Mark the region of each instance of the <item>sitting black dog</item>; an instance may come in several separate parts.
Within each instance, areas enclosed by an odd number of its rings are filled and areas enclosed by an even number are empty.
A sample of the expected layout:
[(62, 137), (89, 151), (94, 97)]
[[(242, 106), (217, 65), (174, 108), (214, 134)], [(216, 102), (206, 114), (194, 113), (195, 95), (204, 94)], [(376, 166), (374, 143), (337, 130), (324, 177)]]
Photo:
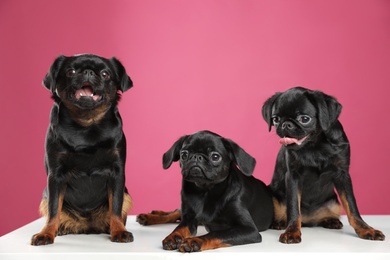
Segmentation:
[(92, 54), (85, 54), (71, 57), (59, 56), (53, 63), (43, 82), (44, 86), (51, 91), (54, 102), (50, 117), (50, 123), (46, 138), (46, 145), (45, 166), (48, 177), (48, 182), (40, 207), (40, 213), (47, 217), (47, 221), (41, 232), (33, 236), (31, 241), (31, 245), (44, 245), (53, 243), (56, 235), (87, 233), (110, 233), (112, 242), (131, 242), (133, 238), (132, 234), (125, 229), (125, 225), (128, 211), (131, 207), (132, 201), (125, 187), (125, 175), (126, 143), (125, 136), (122, 130), (122, 122), (117, 106), (120, 96), (118, 91), (123, 92), (132, 87), (132, 82), (121, 63), (116, 58), (106, 59)]
[[(180, 160), (182, 172), (181, 210), (168, 213), (157, 211), (147, 214), (139, 215), (137, 221), (144, 225), (171, 222), (181, 219), (181, 221), (174, 231), (163, 240), (163, 248), (167, 250), (177, 249), (182, 252), (190, 252), (244, 244), (261, 242), (261, 236), (259, 232), (269, 228), (273, 219), (273, 204), (270, 192), (266, 185), (252, 176), (256, 161), (234, 142), (209, 131), (202, 131), (194, 134), (181, 137), (163, 156), (163, 169), (169, 168), (172, 162)], [(196, 237), (198, 224), (204, 225), (209, 232), (205, 235)]]
[(385, 236), (382, 232), (374, 229), (365, 223), (359, 213), (353, 191), (351, 179), (349, 172), (350, 158), (350, 145), (342, 126), (338, 119), (342, 108), (341, 104), (334, 98), (319, 91), (313, 91), (300, 87), (296, 87), (282, 93), (278, 92), (267, 100), (262, 107), (262, 113), (264, 118), (269, 125), (269, 131), (274, 125), (277, 135), (281, 138), (279, 142), (283, 145), (278, 154), (274, 174), (270, 186), (274, 196), (275, 216), (273, 228), (280, 229), (286, 229), (279, 239), (281, 243), (299, 243), (301, 239), (301, 225), (312, 226), (320, 226), (333, 229), (342, 229), (342, 224), (339, 219), (341, 208), (334, 189), (336, 188), (351, 225), (360, 238), (374, 240), (384, 240)]

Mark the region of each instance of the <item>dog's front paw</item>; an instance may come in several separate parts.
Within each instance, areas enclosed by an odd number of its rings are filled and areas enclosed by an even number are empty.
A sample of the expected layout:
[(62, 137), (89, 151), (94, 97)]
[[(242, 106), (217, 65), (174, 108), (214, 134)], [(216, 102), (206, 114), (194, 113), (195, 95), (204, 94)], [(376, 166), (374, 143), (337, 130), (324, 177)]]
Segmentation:
[(288, 244), (299, 243), (301, 242), (301, 232), (298, 230), (294, 231), (287, 231), (280, 235), (279, 241), (282, 243)]
[(133, 242), (134, 240), (132, 233), (125, 230), (124, 231), (112, 232), (111, 235), (111, 241), (114, 242), (124, 243)]
[(385, 236), (381, 231), (373, 229), (374, 228), (369, 228), (367, 229), (361, 229), (355, 230), (358, 236), (363, 239), (372, 240), (378, 240), (382, 241), (385, 240)]
[(33, 236), (31, 240), (31, 245), (37, 246), (44, 245), (53, 244), (54, 242), (54, 236), (50, 234), (42, 233), (38, 233)]
[(179, 249), (180, 252), (196, 252), (201, 251), (201, 249), (203, 242), (201, 239), (197, 238), (188, 238), (183, 240), (178, 249)]
[(168, 236), (162, 241), (163, 249), (166, 250), (174, 250), (178, 249), (182, 242), (184, 238), (181, 236), (176, 234), (172, 234)]
[(149, 225), (149, 220), (148, 222), (150, 214), (139, 214), (136, 219), (136, 223), (137, 222), (140, 224), (145, 226)]

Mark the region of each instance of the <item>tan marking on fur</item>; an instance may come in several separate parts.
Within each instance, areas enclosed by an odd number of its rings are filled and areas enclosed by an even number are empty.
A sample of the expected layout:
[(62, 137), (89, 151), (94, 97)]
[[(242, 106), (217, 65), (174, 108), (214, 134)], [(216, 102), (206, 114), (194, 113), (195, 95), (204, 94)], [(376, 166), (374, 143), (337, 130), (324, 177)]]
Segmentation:
[(128, 210), (132, 207), (132, 201), (129, 195), (125, 193), (123, 202), (122, 207), (122, 214), (121, 218), (117, 216), (114, 215), (112, 211), (112, 193), (110, 190), (108, 194), (109, 209), (109, 213), (110, 233), (112, 234), (124, 231), (126, 231), (125, 224), (125, 218), (126, 220)]
[(178, 209), (177, 211), (170, 212), (158, 211), (153, 211), (152, 213), (146, 214), (142, 214), (138, 215), (143, 217), (142, 218), (147, 222), (147, 225), (163, 224), (168, 223), (176, 223), (181, 217), (181, 213)]
[(228, 247), (232, 245), (224, 243), (221, 240), (217, 239), (211, 239), (209, 240), (203, 240), (202, 247), (201, 245), (201, 250), (215, 249), (217, 248)]
[(95, 123), (98, 124), (105, 115), (108, 110), (109, 107), (107, 105), (103, 105), (103, 106), (98, 107), (91, 111), (92, 112), (87, 111), (89, 112), (76, 113), (78, 114), (72, 117), (72, 118), (82, 126), (85, 127), (87, 127)]
[(177, 228), (172, 232), (170, 236), (179, 236), (184, 238), (188, 238), (192, 236), (188, 227), (180, 227), (182, 228)]
[[(86, 218), (80, 215), (80, 213), (76, 211), (72, 211), (70, 214), (65, 211), (60, 212), (59, 220), (59, 227), (64, 233), (69, 234), (76, 234), (85, 233), (89, 231), (90, 229), (94, 229), (96, 233), (109, 233), (110, 227), (110, 213), (108, 208), (101, 207), (92, 213), (92, 215), (90, 218)], [(125, 193), (124, 198), (122, 209), (122, 223), (127, 217), (128, 211), (132, 208), (132, 200), (129, 194)], [(41, 216), (48, 216), (48, 204), (45, 198), (41, 200), (40, 209), (39, 207)]]
[[(42, 229), (39, 234), (42, 235), (46, 235), (50, 236), (54, 241), (54, 237), (57, 235), (58, 229), (60, 225), (60, 216), (62, 212), (63, 196), (64, 195), (60, 194), (58, 201), (57, 215), (55, 217), (51, 219), (47, 219), (46, 223)], [(43, 211), (45, 206), (44, 206), (41, 201), (40, 208), (41, 213)], [(46, 204), (46, 212), (48, 212), (48, 208)], [(48, 215), (48, 214), (49, 213), (45, 214)]]
[(340, 194), (339, 195), (341, 200), (344, 208), (347, 214), (348, 220), (350, 224), (355, 230), (356, 233), (360, 238), (374, 240), (382, 240), (382, 242), (385, 238), (385, 235), (380, 231), (373, 228), (367, 224), (364, 220), (360, 219), (356, 219), (353, 215), (350, 210), (349, 204), (347, 200), (346, 196), (344, 193)]
[[(339, 218), (341, 213), (341, 208), (339, 204), (335, 202), (330, 202), (310, 215), (304, 214), (301, 215), (301, 219), (303, 224), (319, 223), (324, 220), (326, 219), (333, 218)], [(287, 208), (285, 204), (280, 203), (277, 199), (273, 198), (274, 210), (274, 216), (275, 220), (279, 222), (282, 221), (287, 221)]]
[[(68, 99), (67, 94), (65, 90), (61, 91), (59, 91), (58, 94), (63, 102), (64, 104), (68, 109), (71, 114), (72, 119), (73, 119), (79, 124), (84, 127), (87, 127), (95, 123), (99, 123), (102, 118), (103, 118), (110, 107), (110, 105), (108, 101), (102, 104), (98, 107), (92, 110), (83, 110), (74, 105), (73, 102)], [(111, 97), (109, 98), (113, 98), (115, 97)]]
[(112, 234), (116, 234), (120, 232), (126, 231), (126, 229), (122, 218), (116, 216), (111, 214), (110, 221), (110, 233)]
[(319, 223), (323, 221), (324, 220), (332, 218), (335, 219), (339, 219), (341, 212), (341, 208), (339, 204), (333, 201), (326, 204), (312, 214), (308, 215), (303, 214), (302, 217), (302, 222), (307, 224), (314, 223)]
[(286, 222), (287, 220), (287, 216), (286, 211), (287, 213), (287, 208), (285, 204), (280, 203), (276, 198), (273, 198), (274, 210), (274, 216), (275, 220), (279, 222), (282, 221)]
[(359, 228), (356, 220), (353, 216), (350, 210), (349, 204), (344, 193), (340, 194), (339, 195), (340, 199), (342, 203), (344, 209), (347, 215), (348, 219), (348, 220), (350, 224), (355, 230)]
[(124, 199), (122, 207), (122, 217), (125, 218), (127, 217), (128, 213), (131, 209), (133, 206), (133, 202), (131, 196), (127, 193), (124, 194)]

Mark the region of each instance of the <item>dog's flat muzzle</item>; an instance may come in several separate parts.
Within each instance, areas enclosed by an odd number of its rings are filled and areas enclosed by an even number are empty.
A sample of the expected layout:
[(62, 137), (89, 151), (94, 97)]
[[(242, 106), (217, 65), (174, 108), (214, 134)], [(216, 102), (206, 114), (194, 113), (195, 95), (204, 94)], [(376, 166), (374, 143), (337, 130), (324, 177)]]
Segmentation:
[(198, 166), (196, 166), (192, 167), (189, 171), (189, 175), (192, 177), (205, 177), (205, 176), (202, 169)]

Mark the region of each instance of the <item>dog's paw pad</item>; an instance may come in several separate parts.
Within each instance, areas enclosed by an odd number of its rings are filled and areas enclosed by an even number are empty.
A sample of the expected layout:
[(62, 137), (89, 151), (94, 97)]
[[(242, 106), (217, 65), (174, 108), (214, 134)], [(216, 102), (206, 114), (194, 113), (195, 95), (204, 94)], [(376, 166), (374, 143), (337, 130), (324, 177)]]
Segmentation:
[(279, 241), (282, 243), (289, 244), (300, 243), (301, 241), (301, 233), (299, 232), (286, 232), (280, 235)]
[(385, 236), (381, 231), (373, 229), (369, 229), (365, 230), (361, 230), (360, 232), (357, 232), (360, 238), (370, 240), (376, 240), (383, 241), (385, 240)]
[(46, 245), (54, 243), (54, 237), (52, 235), (48, 234), (43, 234), (39, 233), (35, 235), (34, 235), (31, 240), (31, 245), (39, 246), (42, 245)]
[(199, 240), (200, 241), (193, 239), (185, 239), (181, 245), (180, 244), (179, 251), (182, 252), (197, 252), (201, 250), (201, 241)]
[(164, 239), (162, 243), (163, 245), (163, 249), (166, 250), (174, 250), (178, 249), (178, 248), (181, 243), (183, 239), (183, 237), (176, 235), (172, 236), (170, 236)]
[(140, 224), (145, 226), (148, 225), (148, 214), (139, 214), (136, 219), (136, 223), (137, 222)]
[(127, 231), (122, 231), (120, 232), (116, 232), (115, 234), (111, 234), (111, 241), (113, 242), (124, 243), (133, 242), (134, 240), (132, 233)]

